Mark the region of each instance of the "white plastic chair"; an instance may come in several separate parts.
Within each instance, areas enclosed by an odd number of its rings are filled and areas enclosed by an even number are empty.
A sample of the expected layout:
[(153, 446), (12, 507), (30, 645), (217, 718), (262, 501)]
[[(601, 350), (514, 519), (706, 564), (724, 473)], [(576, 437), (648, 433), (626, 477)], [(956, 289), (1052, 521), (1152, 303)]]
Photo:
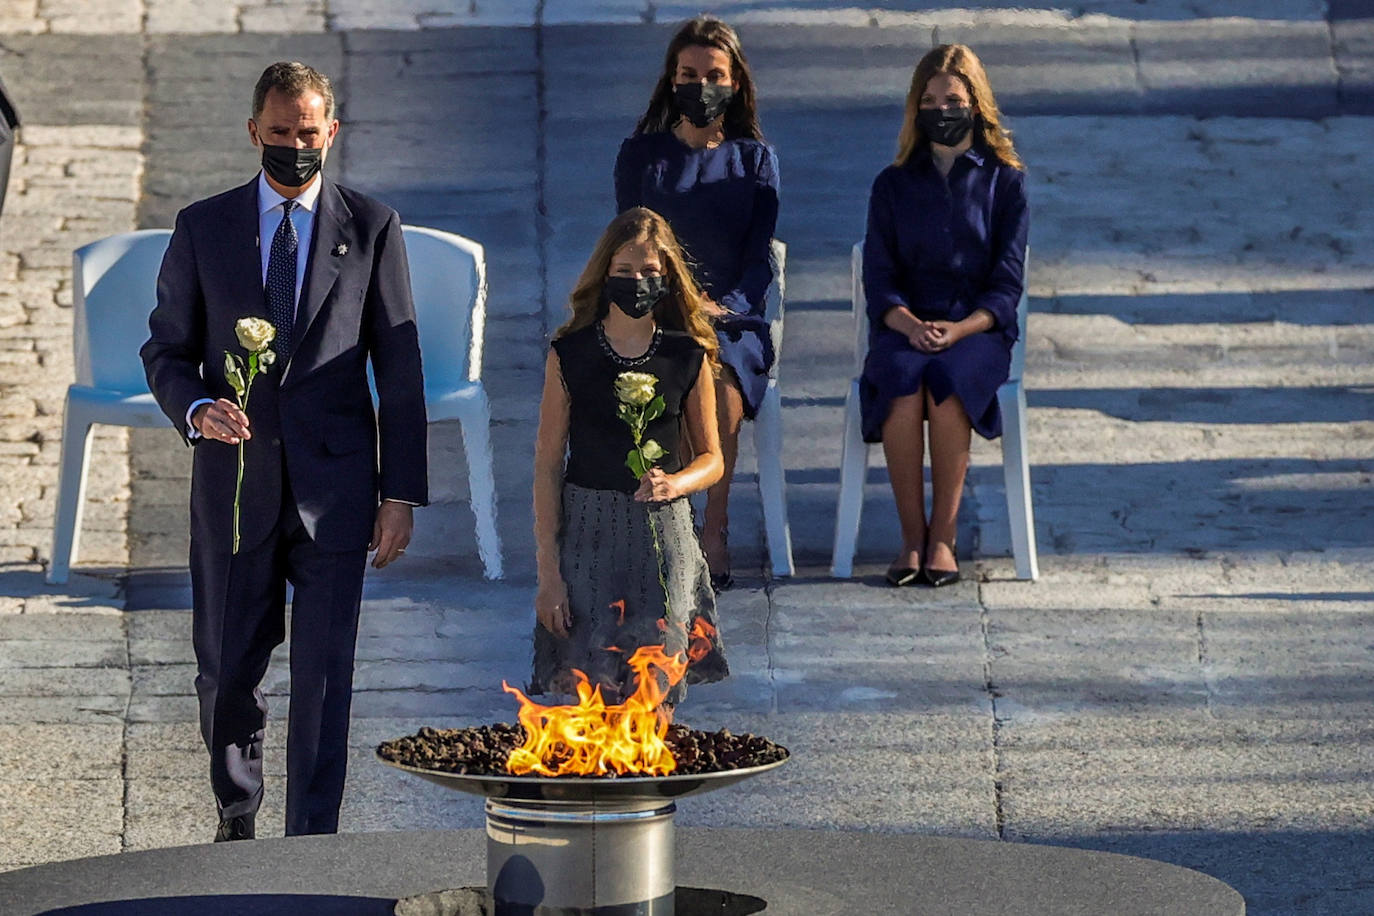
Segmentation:
[[(1003, 467), (1012, 546), (1017, 577), (1034, 581), (1039, 575), (1026, 442), (1026, 399), (1022, 382), (1025, 359), (1028, 303), (1024, 286), (1017, 308), (1018, 338), (1012, 350), (1009, 380), (1000, 387), (997, 395), (1003, 416)], [(855, 245), (852, 252), (852, 304), (855, 321), (855, 365), (845, 407), (839, 495), (831, 567), (832, 578), (851, 577), (863, 504), (863, 492), (870, 450), (861, 433), (859, 385), (868, 348), (869, 330), (862, 271), (862, 243)]]
[(478, 549), (487, 579), (503, 578), (490, 434), (490, 406), (481, 377), (487, 284), (483, 246), (475, 241), (436, 229), (403, 225), (424, 368), (426, 410), (430, 422), (458, 419), (468, 465), (471, 505), (475, 518)]
[(786, 503), (785, 476), (782, 461), (781, 399), (778, 383), (778, 368), (781, 361), (786, 289), (786, 245), (776, 239), (771, 242), (770, 256), (774, 281), (769, 287), (765, 302), (765, 317), (768, 322), (774, 357), (767, 385), (753, 424), (758, 481), (772, 569), (774, 577), (789, 577), (794, 573), (789, 522)]
[(155, 303), (156, 278), (171, 234), (169, 230), (145, 230), (108, 237), (75, 250), (73, 258), (73, 342), (76, 380), (66, 394), (51, 560), (46, 579), (51, 584), (67, 583), (71, 565), (78, 554), (93, 423), (134, 427), (162, 427), (170, 424), (149, 391), (139, 350), (147, 335), (147, 318)]

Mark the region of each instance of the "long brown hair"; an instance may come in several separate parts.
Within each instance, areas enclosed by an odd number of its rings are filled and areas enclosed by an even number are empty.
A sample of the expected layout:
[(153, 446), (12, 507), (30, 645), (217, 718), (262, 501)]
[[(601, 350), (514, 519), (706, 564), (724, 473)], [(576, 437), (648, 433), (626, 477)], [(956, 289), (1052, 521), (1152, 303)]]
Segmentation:
[(668, 45), (662, 74), (653, 92), (645, 113), (640, 119), (635, 129), (636, 134), (663, 132), (670, 130), (682, 116), (675, 103), (674, 88), (679, 54), (685, 48), (695, 46), (714, 48), (729, 54), (732, 80), (738, 85), (724, 115), (724, 131), (727, 139), (745, 138), (762, 141), (763, 135), (758, 120), (754, 82), (738, 36), (734, 29), (719, 19), (703, 16), (685, 22), (677, 31)]
[(598, 240), (587, 264), (570, 296), (571, 318), (553, 335), (558, 338), (590, 325), (605, 315), (602, 293), (611, 263), (617, 251), (629, 243), (644, 243), (658, 250), (668, 285), (668, 294), (654, 307), (653, 316), (660, 326), (687, 333), (703, 347), (714, 372), (718, 367), (718, 341), (710, 318), (720, 309), (702, 293), (693, 279), (682, 249), (667, 221), (654, 211), (643, 207), (636, 207), (625, 211), (611, 221)]
[(960, 44), (939, 45), (926, 54), (916, 66), (906, 100), (904, 119), (898, 141), (898, 151), (894, 164), (903, 167), (924, 140), (917, 122), (920, 100), (930, 80), (937, 74), (946, 73), (959, 77), (970, 92), (978, 119), (977, 126), (983, 143), (1001, 161), (1011, 167), (1024, 171), (1024, 165), (1014, 150), (1010, 131), (1002, 126), (1000, 113), (983, 65), (971, 48)]

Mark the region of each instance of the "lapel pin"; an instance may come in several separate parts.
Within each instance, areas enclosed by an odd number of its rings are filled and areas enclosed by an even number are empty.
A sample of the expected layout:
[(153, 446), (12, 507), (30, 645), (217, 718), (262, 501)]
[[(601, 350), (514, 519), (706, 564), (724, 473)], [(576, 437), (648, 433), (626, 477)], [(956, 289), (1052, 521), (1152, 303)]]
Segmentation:
[(341, 257), (347, 254), (348, 250), (347, 244), (343, 243), (338, 243), (332, 250), (332, 255), (336, 257)]

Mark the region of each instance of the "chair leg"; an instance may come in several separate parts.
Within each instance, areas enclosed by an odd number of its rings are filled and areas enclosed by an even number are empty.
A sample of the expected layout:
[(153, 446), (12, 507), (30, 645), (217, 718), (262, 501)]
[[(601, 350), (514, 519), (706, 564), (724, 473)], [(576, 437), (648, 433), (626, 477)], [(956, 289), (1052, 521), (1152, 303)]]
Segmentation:
[(863, 505), (864, 489), (870, 447), (862, 438), (858, 383), (855, 378), (846, 399), (838, 503), (832, 556), (831, 575), (836, 578), (851, 578)]
[(89, 461), (92, 444), (92, 421), (79, 404), (73, 404), (69, 396), (65, 404), (62, 442), (60, 455), (56, 513), (49, 569), (46, 578), (48, 583), (58, 585), (68, 583), (71, 565), (78, 555), (81, 529), (81, 514), (85, 499)]
[(492, 454), (490, 438), (490, 411), (485, 392), (481, 391), (478, 398), (459, 414), (460, 425), (469, 471), (469, 485), (471, 504), (476, 522), (476, 537), (486, 579), (501, 579), (503, 575), (500, 544), (496, 518), (496, 504)]
[(1039, 577), (1028, 460), (1026, 448), (1026, 399), (1023, 387), (1018, 381), (1004, 385), (998, 392), (999, 401), (1003, 416), (1003, 466), (1011, 541), (1017, 576), (1024, 580), (1033, 580)]
[(754, 423), (754, 436), (759, 486), (772, 571), (775, 577), (791, 577), (794, 572), (786, 499), (785, 476), (782, 460), (781, 402), (776, 380), (770, 379)]

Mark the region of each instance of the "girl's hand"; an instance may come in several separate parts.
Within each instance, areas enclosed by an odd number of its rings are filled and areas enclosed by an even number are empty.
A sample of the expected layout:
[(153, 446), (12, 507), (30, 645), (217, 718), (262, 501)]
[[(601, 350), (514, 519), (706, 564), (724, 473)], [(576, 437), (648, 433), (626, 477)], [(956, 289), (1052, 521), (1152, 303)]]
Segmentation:
[(938, 320), (926, 323), (926, 328), (922, 336), (921, 344), (916, 347), (930, 353), (943, 351), (959, 341), (966, 334), (963, 326), (958, 322)]
[(686, 494), (678, 486), (674, 477), (663, 472), (660, 468), (653, 467), (641, 479), (640, 486), (634, 494), (634, 500), (642, 502), (666, 502)]
[(541, 580), (534, 600), (537, 622), (547, 630), (557, 636), (566, 638), (572, 621), (566, 584), (560, 575), (549, 581)]
[(925, 342), (925, 338), (932, 325), (919, 319), (915, 319), (914, 323), (911, 327), (907, 334), (908, 341), (911, 346), (921, 352), (929, 352)]

